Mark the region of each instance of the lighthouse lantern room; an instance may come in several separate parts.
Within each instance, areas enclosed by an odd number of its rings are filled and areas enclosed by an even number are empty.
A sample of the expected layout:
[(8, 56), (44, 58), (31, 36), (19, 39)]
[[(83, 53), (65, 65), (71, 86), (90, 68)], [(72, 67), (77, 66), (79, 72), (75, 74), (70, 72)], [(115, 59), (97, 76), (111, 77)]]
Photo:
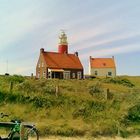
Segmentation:
[(64, 31), (63, 30), (59, 36), (59, 40), (58, 53), (63, 53), (64, 55), (64, 53), (68, 54), (68, 46), (67, 37)]

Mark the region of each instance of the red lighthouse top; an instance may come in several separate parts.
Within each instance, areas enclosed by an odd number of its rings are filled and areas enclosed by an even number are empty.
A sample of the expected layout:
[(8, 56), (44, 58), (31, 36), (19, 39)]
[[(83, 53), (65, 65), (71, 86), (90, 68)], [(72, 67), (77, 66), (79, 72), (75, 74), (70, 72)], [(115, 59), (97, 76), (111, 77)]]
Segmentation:
[(62, 31), (59, 37), (59, 44), (58, 49), (58, 53), (63, 53), (64, 55), (64, 53), (68, 54), (68, 46), (67, 37), (64, 31)]

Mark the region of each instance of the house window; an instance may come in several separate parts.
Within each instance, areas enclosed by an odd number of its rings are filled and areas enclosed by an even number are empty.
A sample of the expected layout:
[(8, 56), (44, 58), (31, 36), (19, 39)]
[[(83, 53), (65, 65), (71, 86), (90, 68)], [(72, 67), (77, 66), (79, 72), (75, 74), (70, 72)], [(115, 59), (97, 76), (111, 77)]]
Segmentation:
[(37, 78), (40, 78), (40, 71), (38, 71)]
[(44, 67), (44, 63), (42, 61), (42, 67)]
[(98, 74), (98, 72), (96, 70), (95, 73), (96, 77)]
[(77, 72), (77, 79), (81, 79), (82, 77), (82, 76), (81, 72)]
[(64, 79), (70, 79), (70, 71), (64, 71), (64, 76), (63, 74)]
[(112, 72), (108, 72), (108, 76), (112, 76)]
[(46, 71), (43, 72), (43, 77), (46, 78)]
[(38, 63), (38, 67), (40, 68), (40, 63)]
[(74, 80), (75, 76), (75, 73), (72, 73), (72, 77)]
[(48, 78), (51, 78), (51, 72), (48, 72)]

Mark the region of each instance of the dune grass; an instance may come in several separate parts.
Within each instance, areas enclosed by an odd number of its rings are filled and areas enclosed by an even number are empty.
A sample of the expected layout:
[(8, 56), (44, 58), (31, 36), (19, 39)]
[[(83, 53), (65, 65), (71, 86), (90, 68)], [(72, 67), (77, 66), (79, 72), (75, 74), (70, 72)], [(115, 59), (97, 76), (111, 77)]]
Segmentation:
[[(4, 113), (9, 115), (9, 118), (0, 118), (0, 121), (7, 121), (11, 119), (17, 118), (29, 122), (34, 122), (39, 130), (41, 136), (46, 136), (57, 135), (70, 137), (69, 136), (76, 137), (74, 136), (90, 137), (109, 136), (113, 137), (118, 136), (122, 137), (135, 136), (140, 136), (140, 129), (139, 112), (137, 108), (135, 112), (130, 111), (132, 107), (139, 105), (140, 97), (140, 77), (118, 77), (115, 79), (98, 78), (85, 80), (60, 80), (56, 79), (52, 80), (47, 80), (43, 79), (39, 80), (27, 78), (20, 76), (12, 76), (8, 77), (0, 77), (0, 112), (4, 112)], [(133, 117), (137, 118), (136, 123), (133, 119)]]

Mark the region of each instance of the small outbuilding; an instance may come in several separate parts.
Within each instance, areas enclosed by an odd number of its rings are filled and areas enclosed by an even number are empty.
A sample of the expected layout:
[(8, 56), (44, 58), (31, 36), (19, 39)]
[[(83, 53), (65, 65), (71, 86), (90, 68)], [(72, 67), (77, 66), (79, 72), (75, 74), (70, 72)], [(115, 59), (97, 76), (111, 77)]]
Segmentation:
[(116, 75), (116, 67), (115, 63), (114, 56), (111, 58), (93, 58), (90, 56), (89, 72), (90, 75), (97, 77), (97, 76), (100, 77), (100, 76), (103, 77), (115, 77)]

